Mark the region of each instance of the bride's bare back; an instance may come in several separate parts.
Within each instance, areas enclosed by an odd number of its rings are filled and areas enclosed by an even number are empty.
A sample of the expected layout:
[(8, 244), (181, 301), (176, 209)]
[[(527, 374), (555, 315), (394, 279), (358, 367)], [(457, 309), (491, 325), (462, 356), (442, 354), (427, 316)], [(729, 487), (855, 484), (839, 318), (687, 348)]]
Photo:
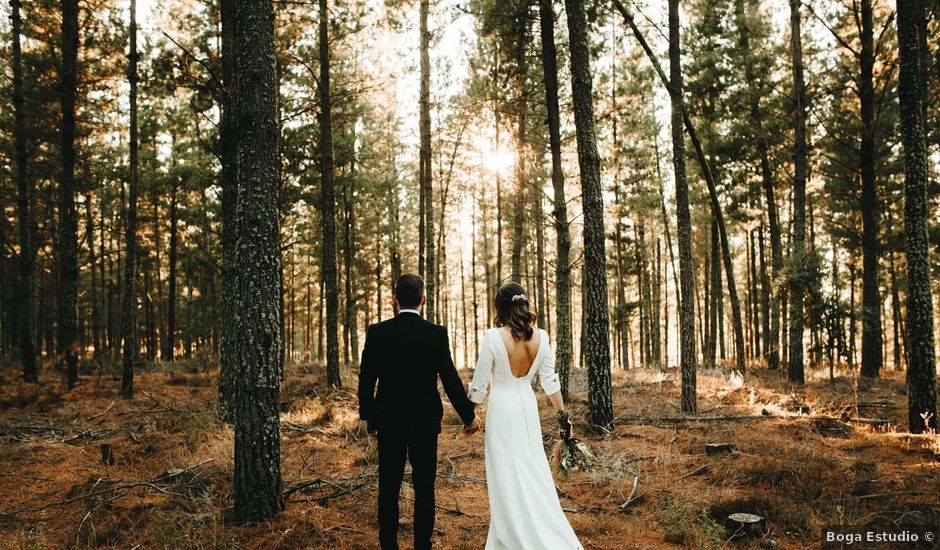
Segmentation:
[(527, 375), (533, 364), (540, 347), (540, 340), (541, 336), (540, 331), (534, 329), (533, 336), (528, 341), (520, 340), (515, 340), (512, 335), (510, 328), (505, 326), (499, 328), (499, 333), (505, 346), (511, 371), (514, 377), (521, 378)]

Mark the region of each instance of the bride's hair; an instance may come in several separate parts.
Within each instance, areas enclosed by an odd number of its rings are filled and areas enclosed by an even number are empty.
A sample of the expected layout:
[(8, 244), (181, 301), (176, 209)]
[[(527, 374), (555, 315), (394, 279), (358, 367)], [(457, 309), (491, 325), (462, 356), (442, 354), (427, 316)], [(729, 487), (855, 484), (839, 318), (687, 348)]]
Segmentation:
[(519, 284), (514, 282), (503, 285), (498, 291), (495, 297), (495, 315), (494, 322), (497, 327), (509, 326), (514, 339), (527, 341), (531, 339), (533, 332), (533, 326), (536, 320), (536, 315), (530, 310), (528, 297), (524, 288)]

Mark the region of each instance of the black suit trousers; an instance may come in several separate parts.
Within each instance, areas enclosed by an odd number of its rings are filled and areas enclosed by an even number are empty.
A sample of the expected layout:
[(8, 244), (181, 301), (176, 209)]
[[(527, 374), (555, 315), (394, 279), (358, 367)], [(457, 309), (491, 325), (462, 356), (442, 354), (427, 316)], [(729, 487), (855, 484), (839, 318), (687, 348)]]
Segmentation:
[(437, 450), (438, 434), (422, 435), (384, 434), (379, 432), (378, 437), (378, 456), (379, 484), (378, 507), (379, 537), (382, 550), (398, 550), (399, 506), (400, 489), (403, 479), (406, 457), (412, 468), (412, 483), (415, 495), (414, 508), (414, 550), (430, 550), (435, 518), (435, 484), (437, 465)]

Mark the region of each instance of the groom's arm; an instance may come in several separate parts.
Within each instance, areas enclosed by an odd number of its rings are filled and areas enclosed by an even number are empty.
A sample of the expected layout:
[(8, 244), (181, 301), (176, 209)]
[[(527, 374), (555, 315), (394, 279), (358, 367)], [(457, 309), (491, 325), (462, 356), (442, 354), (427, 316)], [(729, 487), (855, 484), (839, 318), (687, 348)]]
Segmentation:
[(462, 381), (453, 363), (449, 346), (449, 339), (446, 328), (441, 327), (441, 336), (442, 340), (441, 351), (441, 356), (438, 363), (438, 372), (449, 400), (465, 425), (471, 424), (475, 418), (474, 405), (468, 398)]
[(374, 420), (373, 415), (375, 400), (375, 388), (377, 380), (377, 369), (375, 353), (375, 338), (373, 326), (370, 326), (367, 331), (366, 339), (360, 364), (360, 368), (358, 388), (359, 410), (360, 420), (366, 421), (371, 425)]

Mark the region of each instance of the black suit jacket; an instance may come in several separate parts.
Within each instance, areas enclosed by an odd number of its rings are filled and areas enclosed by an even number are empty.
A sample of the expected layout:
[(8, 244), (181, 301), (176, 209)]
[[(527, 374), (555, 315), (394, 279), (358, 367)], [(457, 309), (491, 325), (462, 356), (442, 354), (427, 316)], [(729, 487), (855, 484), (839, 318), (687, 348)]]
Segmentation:
[(408, 435), (427, 435), (440, 433), (443, 408), (437, 384), (438, 376), (451, 403), (465, 424), (474, 420), (473, 403), (469, 400), (451, 357), (447, 332), (444, 327), (434, 324), (411, 312), (403, 312), (392, 318), (369, 326), (361, 362), (358, 391), (360, 419), (367, 421), (381, 433)]

